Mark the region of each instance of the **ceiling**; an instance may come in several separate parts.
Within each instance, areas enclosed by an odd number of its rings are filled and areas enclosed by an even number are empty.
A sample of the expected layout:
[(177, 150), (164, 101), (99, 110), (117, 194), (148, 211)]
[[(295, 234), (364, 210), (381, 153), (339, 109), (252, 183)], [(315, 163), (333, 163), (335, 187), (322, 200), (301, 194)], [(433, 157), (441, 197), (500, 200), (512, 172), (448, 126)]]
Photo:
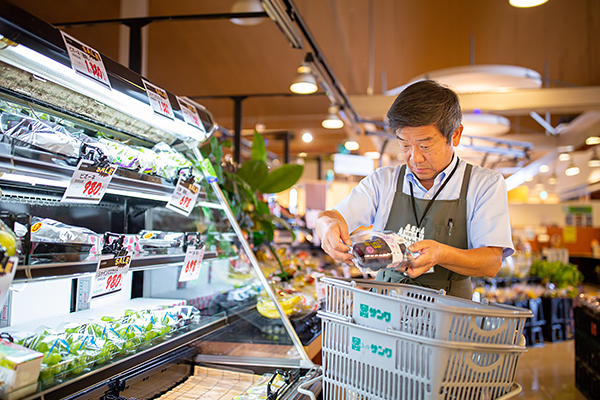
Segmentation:
[[(533, 143), (527, 159), (520, 162), (478, 152), (464, 152), (464, 157), (475, 163), (502, 168), (506, 176), (546, 155), (553, 171), (559, 173), (566, 168), (548, 155), (559, 146), (573, 144), (583, 163), (591, 150), (583, 144), (584, 136), (596, 129), (600, 136), (600, 117), (596, 122), (594, 112), (600, 112), (600, 3), (596, 0), (550, 0), (544, 5), (529, 9), (512, 8), (506, 0), (294, 0), (294, 4), (337, 80), (360, 118), (381, 122), (393, 98), (382, 93), (407, 83), (413, 78), (429, 71), (467, 65), (496, 64), (517, 65), (535, 70), (544, 76), (545, 87), (530, 96), (518, 94), (461, 95), (461, 104), (509, 117), (512, 130), (501, 138)], [(290, 146), (291, 157), (303, 151), (310, 156), (333, 154), (347, 137), (355, 138), (362, 145), (358, 153), (381, 149), (382, 140), (365, 134), (356, 135), (351, 129), (327, 130), (320, 126), (330, 103), (322, 88), (314, 95), (290, 96), (289, 86), (307, 51), (314, 51), (306, 42), (303, 50), (293, 49), (273, 21), (263, 17), (263, 22), (254, 26), (238, 26), (225, 19), (151, 22), (145, 29), (142, 74), (156, 84), (176, 94), (191, 97), (211, 111), (219, 125), (234, 129), (234, 97), (247, 96), (242, 102), (242, 134), (249, 134), (257, 124), (264, 124), (269, 150), (281, 155), (285, 147), (276, 132), (290, 132), (293, 136)], [(51, 23), (91, 21), (129, 17), (229, 13), (235, 0), (106, 0), (99, 2), (72, 0), (10, 0), (20, 7)], [(64, 28), (67, 32), (119, 62), (127, 64), (128, 28), (117, 23)], [(550, 135), (529, 114), (535, 110), (555, 127), (562, 122), (577, 122), (577, 116), (588, 112), (585, 128), (576, 125), (557, 135)], [(576, 184), (563, 179), (563, 192), (594, 183), (588, 175)], [(385, 148), (392, 163), (397, 148), (393, 142)], [(301, 134), (310, 131), (315, 139), (309, 144), (301, 142)], [(374, 128), (360, 124), (362, 132)]]

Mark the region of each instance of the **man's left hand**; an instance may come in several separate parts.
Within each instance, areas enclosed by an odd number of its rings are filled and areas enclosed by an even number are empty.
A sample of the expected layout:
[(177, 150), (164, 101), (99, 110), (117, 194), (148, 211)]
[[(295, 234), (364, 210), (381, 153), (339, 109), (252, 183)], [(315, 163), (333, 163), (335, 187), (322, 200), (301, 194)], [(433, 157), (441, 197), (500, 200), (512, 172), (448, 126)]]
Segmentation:
[(414, 253), (419, 253), (418, 257), (413, 259), (408, 263), (401, 266), (400, 270), (413, 279), (427, 272), (434, 266), (442, 263), (444, 249), (446, 246), (434, 240), (424, 240), (415, 243), (407, 248), (408, 250)]

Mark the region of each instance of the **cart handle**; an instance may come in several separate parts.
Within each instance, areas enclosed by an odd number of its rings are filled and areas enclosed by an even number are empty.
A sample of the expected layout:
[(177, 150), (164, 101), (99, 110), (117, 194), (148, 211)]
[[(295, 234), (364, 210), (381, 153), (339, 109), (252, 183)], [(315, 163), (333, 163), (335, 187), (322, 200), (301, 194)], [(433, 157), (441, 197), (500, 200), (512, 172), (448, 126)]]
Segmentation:
[(298, 386), (297, 391), (300, 393), (310, 397), (311, 400), (316, 400), (315, 394), (310, 390), (304, 388), (307, 387), (311, 386), (322, 379), (322, 375), (320, 375), (307, 381), (303, 382)]

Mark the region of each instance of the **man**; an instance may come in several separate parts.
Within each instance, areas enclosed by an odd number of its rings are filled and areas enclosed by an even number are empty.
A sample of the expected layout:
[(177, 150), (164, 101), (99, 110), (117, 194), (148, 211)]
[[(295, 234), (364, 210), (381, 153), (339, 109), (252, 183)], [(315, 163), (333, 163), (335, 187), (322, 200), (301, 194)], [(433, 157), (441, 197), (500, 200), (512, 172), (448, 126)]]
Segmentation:
[(424, 239), (411, 244), (407, 249), (419, 255), (409, 264), (403, 264), (400, 271), (389, 269), (380, 270), (375, 280), (392, 282), (411, 280), (429, 287), (445, 289), (448, 294), (471, 299), (472, 293), (470, 276), (495, 276), (503, 260), (514, 252), (511, 237), (506, 185), (502, 175), (494, 171), (466, 163), (455, 156), (454, 147), (459, 144), (463, 130), (462, 117), (458, 96), (450, 89), (430, 80), (424, 80), (410, 85), (395, 100), (387, 114), (391, 131), (396, 134), (405, 166), (380, 168), (362, 180), (349, 195), (331, 210), (320, 213), (316, 223), (316, 229), (324, 251), (337, 260), (351, 265), (352, 256), (349, 251), (351, 245), (350, 232), (360, 227), (372, 226), (374, 231), (412, 232), (423, 232)]

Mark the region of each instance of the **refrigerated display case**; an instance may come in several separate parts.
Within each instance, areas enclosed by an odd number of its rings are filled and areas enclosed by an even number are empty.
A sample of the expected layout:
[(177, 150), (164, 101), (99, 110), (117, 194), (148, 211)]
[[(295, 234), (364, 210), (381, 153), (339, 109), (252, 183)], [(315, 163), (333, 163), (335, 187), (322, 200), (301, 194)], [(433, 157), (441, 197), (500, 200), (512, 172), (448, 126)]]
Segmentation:
[[(209, 111), (200, 105), (143, 81), (142, 77), (6, 1), (0, 0), (0, 217), (22, 238), (19, 263), (0, 321), (0, 332), (20, 343), (45, 352), (40, 378), (35, 386), (19, 393), (3, 392), (5, 398), (49, 399), (68, 398), (155, 398), (185, 381), (214, 382), (214, 370), (244, 374), (244, 382), (257, 382), (257, 375), (269, 373), (285, 384), (269, 391), (277, 398), (296, 398), (295, 386), (319, 373), (311, 360), (318, 351), (318, 340), (307, 344), (299, 338), (227, 204), (211, 170), (209, 160), (203, 160), (198, 148), (218, 127)], [(117, 167), (98, 204), (66, 202), (62, 199), (82, 161), (95, 167)], [(114, 288), (97, 288), (103, 259), (114, 260), (129, 256), (130, 266)], [(165, 206), (172, 201), (179, 181), (196, 182), (200, 190), (189, 215)], [(76, 51), (66, 49), (73, 44), (96, 60), (88, 75), (72, 66)], [(256, 311), (257, 301), (271, 300), (279, 317), (269, 321)], [(192, 266), (188, 245), (204, 252), (193, 279), (182, 279)], [(152, 107), (149, 91), (161, 92), (172, 111), (161, 113)], [(141, 160), (149, 154), (156, 159), (148, 165)], [(40, 236), (41, 227), (55, 229)], [(85, 239), (70, 234), (85, 231)], [(168, 158), (169, 166), (156, 166)]]

